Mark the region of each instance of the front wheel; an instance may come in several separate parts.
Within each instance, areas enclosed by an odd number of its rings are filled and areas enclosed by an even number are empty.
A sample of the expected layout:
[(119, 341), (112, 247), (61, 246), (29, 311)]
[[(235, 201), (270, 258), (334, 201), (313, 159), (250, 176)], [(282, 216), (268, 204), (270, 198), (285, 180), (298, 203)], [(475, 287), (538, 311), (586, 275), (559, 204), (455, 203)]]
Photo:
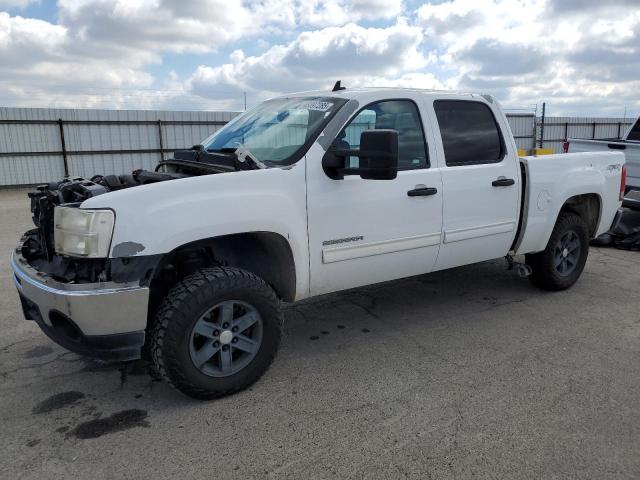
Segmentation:
[(561, 212), (555, 225), (545, 250), (538, 253), (526, 255), (526, 263), (533, 269), (530, 278), (533, 284), (543, 289), (555, 291), (567, 289), (577, 281), (583, 270), (587, 259), (589, 247), (589, 236), (586, 224), (578, 215), (567, 212)]
[(268, 368), (276, 354), (280, 342), (283, 319), (279, 300), (272, 288), (261, 279), (250, 272), (234, 268), (219, 267), (203, 269), (181, 281), (171, 289), (159, 310), (151, 334), (151, 353), (156, 368), (165, 380), (184, 394), (199, 399), (212, 399), (234, 393), (249, 386), (259, 379)]

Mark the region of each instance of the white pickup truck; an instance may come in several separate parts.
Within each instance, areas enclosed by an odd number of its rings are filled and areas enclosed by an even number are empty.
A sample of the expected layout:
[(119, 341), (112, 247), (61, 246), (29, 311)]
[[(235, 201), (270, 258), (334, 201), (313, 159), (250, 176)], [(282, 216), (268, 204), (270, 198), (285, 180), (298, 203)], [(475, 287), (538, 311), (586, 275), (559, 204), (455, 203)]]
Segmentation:
[(630, 127), (621, 139), (606, 139), (602, 140), (571, 138), (567, 140), (564, 146), (565, 151), (570, 153), (600, 151), (619, 151), (625, 154), (627, 169), (626, 186), (628, 191), (631, 189), (640, 190), (640, 117), (636, 122)]
[(158, 373), (180, 391), (197, 398), (214, 398), (241, 390), (256, 381), (271, 364), (280, 341), (283, 318), (281, 304), (331, 292), (498, 258), (525, 254), (526, 264), (515, 264), (539, 287), (555, 291), (570, 287), (582, 273), (588, 254), (589, 240), (608, 230), (620, 205), (625, 159), (621, 152), (584, 153), (520, 158), (506, 119), (497, 102), (489, 96), (404, 89), (335, 90), (299, 93), (268, 100), (239, 116), (192, 149), (176, 152), (174, 158), (160, 162), (156, 170), (66, 180), (41, 186), (30, 194), (35, 228), (24, 235), (11, 260), (26, 319), (35, 320), (46, 334), (69, 350), (103, 359), (130, 360), (149, 354)]

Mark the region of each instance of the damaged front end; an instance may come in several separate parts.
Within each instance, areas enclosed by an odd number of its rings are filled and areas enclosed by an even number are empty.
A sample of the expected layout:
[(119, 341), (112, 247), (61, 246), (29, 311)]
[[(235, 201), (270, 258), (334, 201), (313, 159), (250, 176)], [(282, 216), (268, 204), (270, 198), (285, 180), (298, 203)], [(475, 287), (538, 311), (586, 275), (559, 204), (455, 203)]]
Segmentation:
[(109, 179), (104, 177), (88, 180), (80, 178), (69, 179), (40, 186), (30, 193), (32, 217), (36, 228), (25, 233), (11, 259), (15, 285), (18, 291), (25, 318), (36, 322), (45, 334), (58, 344), (74, 352), (106, 361), (122, 361), (140, 358), (145, 339), (149, 302), (149, 282), (159, 259), (158, 255), (127, 258), (108, 258), (108, 247), (101, 258), (89, 258), (62, 254), (56, 251), (55, 231), (56, 227), (56, 208), (61, 207), (81, 212), (77, 207), (86, 199), (112, 191), (115, 181), (123, 188), (140, 184), (134, 181), (145, 177), (135, 173), (131, 176)]
[(233, 153), (223, 153), (207, 152), (199, 145), (187, 150), (175, 152), (174, 158), (160, 162), (154, 171), (138, 170), (126, 175), (96, 175), (90, 179), (80, 178), (68, 178), (61, 181), (41, 185), (28, 195), (31, 201), (32, 218), (36, 228), (25, 233), (19, 247), (22, 257), (37, 270), (62, 282), (79, 283), (89, 283), (101, 281), (129, 282), (139, 278), (141, 282), (148, 281), (149, 270), (158, 259), (153, 256), (138, 256), (135, 248), (114, 250), (113, 255), (121, 258), (89, 258), (81, 256), (61, 255), (55, 248), (54, 229), (54, 216), (56, 207), (78, 207), (87, 199), (114, 191), (195, 176), (228, 172), (250, 168), (246, 163), (239, 162)]
[[(160, 163), (155, 172), (138, 170), (129, 175), (99, 175), (90, 179), (70, 178), (38, 186), (30, 195), (32, 216), (35, 228), (24, 234), (11, 259), (15, 285), (18, 291), (25, 318), (36, 322), (47, 336), (64, 347), (77, 353), (108, 361), (120, 361), (141, 358), (150, 307), (150, 284), (162, 255), (137, 255), (135, 249), (119, 252), (114, 249), (115, 258), (109, 258), (109, 248), (115, 215), (108, 209), (79, 209), (80, 205), (87, 199), (118, 190), (199, 175), (224, 172), (234, 169), (234, 163), (226, 156), (221, 160), (197, 148)], [(84, 243), (90, 244), (94, 239), (98, 249), (84, 252), (79, 247)], [(102, 237), (91, 229), (97, 225), (106, 234)], [(102, 221), (82, 223), (93, 218)], [(67, 236), (73, 240), (67, 242), (60, 240)], [(78, 250), (69, 249), (70, 245)]]
[(59, 281), (71, 283), (90, 283), (102, 281), (125, 282), (135, 280), (154, 260), (149, 257), (123, 258), (87, 258), (63, 255), (56, 252), (54, 242), (54, 213), (56, 207), (61, 206), (75, 208), (89, 198), (120, 189), (183, 177), (182, 174), (147, 172), (140, 170), (128, 175), (117, 176), (113, 175), (94, 177), (90, 180), (75, 178), (38, 186), (35, 191), (30, 193), (32, 219), (36, 228), (26, 232), (21, 240), (20, 253), (25, 260), (38, 271), (51, 276)]

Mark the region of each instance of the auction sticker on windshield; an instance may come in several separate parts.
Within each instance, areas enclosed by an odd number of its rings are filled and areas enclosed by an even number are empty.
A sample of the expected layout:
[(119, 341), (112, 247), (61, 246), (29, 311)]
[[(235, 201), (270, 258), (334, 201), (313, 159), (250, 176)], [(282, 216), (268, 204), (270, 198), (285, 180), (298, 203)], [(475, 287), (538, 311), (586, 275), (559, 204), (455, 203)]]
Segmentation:
[(333, 106), (333, 102), (315, 100), (313, 101), (305, 102), (296, 107), (305, 110), (310, 110), (326, 112)]

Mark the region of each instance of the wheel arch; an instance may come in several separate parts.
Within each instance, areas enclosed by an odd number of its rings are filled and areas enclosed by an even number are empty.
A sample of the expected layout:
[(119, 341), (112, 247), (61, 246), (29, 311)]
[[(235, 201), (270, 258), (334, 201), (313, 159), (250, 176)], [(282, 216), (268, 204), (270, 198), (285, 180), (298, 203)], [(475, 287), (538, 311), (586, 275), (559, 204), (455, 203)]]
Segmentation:
[(602, 200), (599, 194), (595, 193), (588, 193), (572, 196), (566, 200), (560, 209), (558, 215), (563, 212), (570, 212), (579, 216), (586, 224), (588, 228), (589, 237), (594, 238), (601, 220), (602, 210)]
[(289, 242), (281, 234), (265, 231), (255, 231), (225, 235), (197, 240), (180, 246), (162, 256), (150, 282), (151, 295), (149, 313), (150, 317), (155, 314), (154, 306), (159, 305), (167, 292), (175, 283), (198, 269), (213, 266), (223, 266), (241, 268), (257, 275), (270, 285), (282, 300), (290, 302), (296, 298), (296, 270), (294, 256)]
[(558, 197), (558, 202), (551, 208), (545, 208), (543, 191), (534, 196), (535, 202), (529, 198), (525, 198), (523, 226), (521, 230), (521, 237), (515, 245), (515, 254), (526, 254), (538, 252), (544, 250), (561, 213), (568, 212), (578, 215), (586, 224), (589, 237), (594, 238), (598, 233), (602, 219), (604, 206), (601, 195), (592, 191), (586, 193), (576, 192), (562, 200)]

